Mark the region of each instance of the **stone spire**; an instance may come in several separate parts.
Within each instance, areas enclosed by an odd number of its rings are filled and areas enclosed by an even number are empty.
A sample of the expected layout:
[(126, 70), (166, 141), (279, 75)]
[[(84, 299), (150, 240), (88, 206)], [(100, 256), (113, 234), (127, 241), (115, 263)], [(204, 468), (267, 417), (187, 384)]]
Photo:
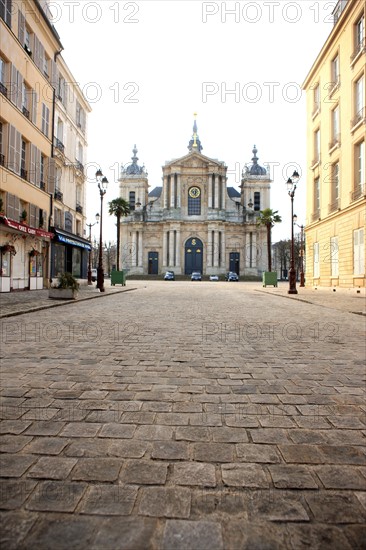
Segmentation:
[(196, 119), (197, 113), (194, 113), (195, 120), (194, 118), (193, 133), (192, 138), (189, 143), (188, 148), (190, 152), (196, 151), (197, 152), (201, 152), (203, 148), (199, 139), (197, 132), (197, 124)]

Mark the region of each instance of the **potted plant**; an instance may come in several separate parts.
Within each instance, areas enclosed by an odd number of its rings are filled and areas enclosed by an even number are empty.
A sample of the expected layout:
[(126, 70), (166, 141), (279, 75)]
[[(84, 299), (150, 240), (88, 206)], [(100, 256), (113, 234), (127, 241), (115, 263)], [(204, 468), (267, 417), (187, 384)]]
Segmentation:
[(0, 246), (0, 252), (4, 254), (10, 252), (11, 255), (14, 256), (16, 255), (16, 250), (14, 246), (9, 243), (3, 244), (5, 245)]
[(21, 219), (21, 223), (25, 223), (27, 219), (27, 211), (24, 209), (21, 214), (20, 219)]
[(278, 211), (274, 211), (269, 208), (260, 211), (259, 219), (258, 217), (257, 225), (261, 225), (266, 227), (267, 235), (267, 243), (268, 265), (268, 271), (263, 272), (263, 286), (272, 285), (276, 287), (278, 286), (277, 277), (277, 271), (272, 272), (272, 262), (271, 239), (271, 231), (275, 224), (282, 221), (281, 217), (278, 215)]
[(55, 285), (51, 285), (49, 289), (49, 298), (54, 299), (66, 299), (64, 300), (76, 299), (78, 294), (79, 284), (77, 280), (73, 277), (71, 273), (65, 272), (58, 277), (58, 281)]

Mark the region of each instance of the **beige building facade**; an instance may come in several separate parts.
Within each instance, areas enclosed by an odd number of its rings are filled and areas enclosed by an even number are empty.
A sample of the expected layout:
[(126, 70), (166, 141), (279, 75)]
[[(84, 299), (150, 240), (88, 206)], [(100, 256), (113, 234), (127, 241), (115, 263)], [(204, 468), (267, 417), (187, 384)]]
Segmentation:
[(222, 274), (228, 271), (234, 271), (240, 275), (259, 276), (266, 268), (266, 233), (264, 228), (257, 225), (258, 211), (269, 207), (271, 182), (268, 170), (258, 164), (257, 150), (254, 145), (252, 163), (244, 167), (240, 192), (233, 187), (227, 187), (227, 167), (224, 162), (203, 155), (195, 120), (192, 137), (188, 146), (188, 154), (168, 162), (162, 168), (162, 185), (149, 190), (148, 176), (144, 166), (139, 167), (136, 146), (133, 151), (132, 163), (123, 169), (120, 178), (120, 196), (130, 203), (131, 214), (121, 221), (121, 250), (122, 268), (133, 274), (162, 274), (169, 269), (178, 275), (189, 275), (194, 271), (200, 271), (203, 275)]
[[(81, 208), (77, 209), (78, 202), (75, 196), (75, 188), (83, 187), (83, 176), (76, 177), (66, 195), (67, 201), (66, 206), (58, 198), (59, 168), (55, 153), (57, 143), (54, 132), (56, 114), (60, 111), (60, 102), (56, 93), (59, 89), (59, 65), (68, 78), (70, 73), (60, 55), (63, 48), (58, 34), (43, 8), (39, 0), (6, 0), (0, 2), (0, 169), (0, 291), (4, 292), (27, 289), (40, 289), (48, 285), (52, 273), (54, 256), (51, 252), (53, 244), (58, 238), (54, 228), (54, 210), (59, 203), (63, 214), (65, 209), (70, 211), (73, 222), (69, 227), (69, 246), (84, 250), (83, 246), (89, 246), (85, 239), (76, 242), (78, 232), (82, 233), (85, 221), (84, 210), (85, 192), (79, 192)], [(77, 131), (84, 147), (86, 143), (83, 132)], [(73, 97), (82, 98), (80, 90), (76, 92), (73, 86)], [(73, 266), (65, 261), (62, 272)], [(75, 154), (71, 157), (76, 167), (78, 159)], [(86, 113), (90, 109), (79, 99)], [(72, 181), (66, 172), (64, 181)], [(84, 276), (81, 267), (77, 276)], [(73, 101), (73, 110), (76, 111), (76, 101)], [(72, 117), (66, 114), (69, 125)], [(76, 112), (72, 118), (76, 122)]]
[(307, 95), (307, 160), (307, 197), (306, 242), (306, 283), (310, 286), (329, 286), (352, 287), (365, 286), (365, 243), (366, 187), (365, 145), (366, 131), (365, 71), (366, 63), (365, 22), (365, 2), (357, 0), (341, 0), (335, 8), (333, 29), (313, 65), (303, 85)]

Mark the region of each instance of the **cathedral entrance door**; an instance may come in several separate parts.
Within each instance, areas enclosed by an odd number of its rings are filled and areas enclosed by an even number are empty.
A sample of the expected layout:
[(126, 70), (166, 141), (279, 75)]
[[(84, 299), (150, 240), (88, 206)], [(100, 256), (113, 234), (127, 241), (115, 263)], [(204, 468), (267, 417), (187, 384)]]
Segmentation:
[(203, 244), (201, 240), (197, 238), (191, 238), (186, 242), (185, 247), (185, 274), (190, 275), (194, 271), (200, 271), (202, 274), (203, 266)]
[(148, 274), (152, 274), (153, 275), (158, 274), (158, 252), (152, 252), (152, 251), (148, 253)]
[(234, 253), (230, 253), (229, 260), (229, 271), (235, 272), (238, 276), (240, 273), (240, 253), (236, 252), (232, 252)]

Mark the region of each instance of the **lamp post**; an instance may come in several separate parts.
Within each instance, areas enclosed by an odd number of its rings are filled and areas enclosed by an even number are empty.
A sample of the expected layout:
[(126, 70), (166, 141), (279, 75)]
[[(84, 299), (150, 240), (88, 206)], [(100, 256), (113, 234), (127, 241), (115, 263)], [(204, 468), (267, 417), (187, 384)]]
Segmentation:
[(294, 171), (292, 178), (288, 178), (286, 185), (291, 201), (291, 256), (289, 278), (289, 287), (288, 294), (297, 294), (298, 292), (296, 288), (296, 273), (294, 265), (294, 228), (293, 217), (294, 215), (293, 210), (293, 206), (294, 198), (298, 180), (299, 180), (299, 175), (297, 171)]
[[(92, 247), (91, 247), (89, 252), (88, 269), (88, 285), (92, 285), (92, 281), (91, 262), (91, 257)], [(98, 212), (95, 216), (96, 221), (95, 222), (95, 223), (86, 224), (86, 225), (89, 229), (89, 241), (91, 244), (91, 228), (95, 225), (99, 223), (99, 220), (100, 216)]]
[(99, 261), (97, 271), (97, 287), (101, 292), (105, 292), (104, 283), (103, 255), (103, 238), (102, 234), (103, 206), (103, 199), (107, 189), (108, 182), (107, 178), (103, 176), (102, 172), (99, 168), (96, 173), (96, 178), (100, 194), (101, 203), (100, 210), (100, 232), (99, 255)]
[(296, 214), (293, 215), (293, 219), (294, 225), (295, 225), (300, 228), (300, 287), (305, 287), (304, 266), (304, 225), (300, 225), (295, 222), (297, 222), (297, 218)]

